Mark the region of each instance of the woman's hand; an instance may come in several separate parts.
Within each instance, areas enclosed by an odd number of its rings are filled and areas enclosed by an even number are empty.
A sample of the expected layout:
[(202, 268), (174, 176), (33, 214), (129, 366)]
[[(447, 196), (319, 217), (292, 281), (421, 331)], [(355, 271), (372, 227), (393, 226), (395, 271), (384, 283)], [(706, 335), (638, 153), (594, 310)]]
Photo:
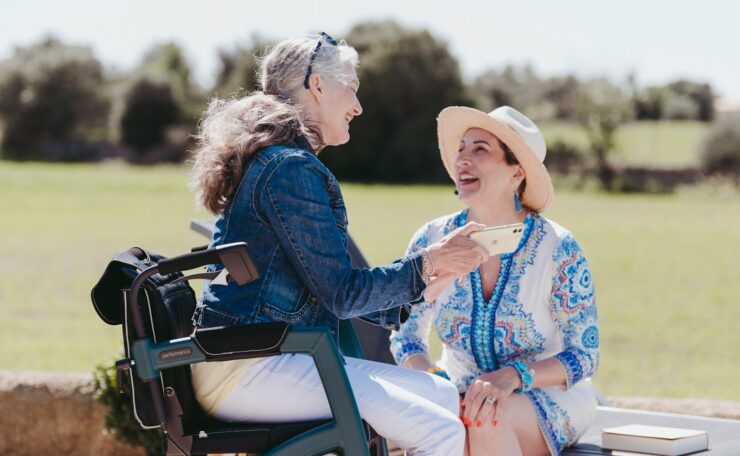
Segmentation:
[(431, 245), (426, 249), (433, 266), (432, 276), (424, 291), (424, 301), (432, 301), (437, 298), (452, 281), (461, 278), (482, 263), (488, 260), (489, 256), (488, 251), (477, 243), (469, 238), (469, 233), (486, 228), (482, 224), (471, 222), (450, 233), (439, 241)]
[(521, 386), (521, 381), (518, 373), (515, 368), (508, 366), (482, 375), (473, 382), (467, 391), (462, 403), (461, 418), (466, 425), (479, 427), (490, 422), (495, 427), (505, 404), (507, 400), (515, 390)]
[(403, 364), (403, 367), (424, 371), (428, 371), (435, 366), (434, 365), (426, 354), (419, 353), (409, 356)]
[(486, 225), (471, 222), (457, 229), (426, 249), (433, 266), (432, 275), (440, 279), (440, 283), (448, 283), (455, 277), (460, 278), (471, 271), (482, 263), (488, 260), (488, 251), (477, 243), (469, 238), (470, 233), (484, 229)]

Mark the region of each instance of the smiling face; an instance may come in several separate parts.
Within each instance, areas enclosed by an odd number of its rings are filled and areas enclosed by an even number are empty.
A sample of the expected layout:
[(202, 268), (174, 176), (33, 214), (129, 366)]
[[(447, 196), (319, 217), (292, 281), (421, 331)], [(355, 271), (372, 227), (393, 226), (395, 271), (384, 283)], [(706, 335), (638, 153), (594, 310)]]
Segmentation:
[(520, 165), (508, 163), (503, 146), (499, 139), (491, 133), (485, 130), (473, 127), (466, 132), (460, 142), (460, 151), (455, 161), (456, 181), (459, 197), (466, 205), (470, 206), (498, 204), (513, 205), (513, 192), (517, 190), (524, 177), (524, 172)]
[(323, 77), (319, 107), (319, 123), (325, 145), (338, 145), (346, 143), (349, 139), (349, 125), (353, 118), (360, 115), (363, 111), (357, 96), (357, 92), (359, 88), (359, 81), (353, 66), (348, 64), (345, 81), (334, 81)]

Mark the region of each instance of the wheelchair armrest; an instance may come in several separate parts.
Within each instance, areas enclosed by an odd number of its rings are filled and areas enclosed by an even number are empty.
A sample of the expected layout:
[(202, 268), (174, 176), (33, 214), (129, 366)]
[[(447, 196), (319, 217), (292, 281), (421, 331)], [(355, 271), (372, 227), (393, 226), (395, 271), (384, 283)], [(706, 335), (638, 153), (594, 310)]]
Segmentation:
[(191, 338), (203, 352), (207, 361), (220, 361), (258, 357), (274, 356), (281, 353), (280, 347), (289, 331), (289, 326), (284, 323), (257, 324), (206, 328), (196, 330)]
[(158, 272), (165, 275), (175, 272), (179, 272), (212, 264), (222, 263), (234, 281), (241, 285), (248, 283), (259, 278), (259, 274), (248, 252), (246, 242), (237, 242), (213, 247), (205, 250), (201, 250), (158, 261)]

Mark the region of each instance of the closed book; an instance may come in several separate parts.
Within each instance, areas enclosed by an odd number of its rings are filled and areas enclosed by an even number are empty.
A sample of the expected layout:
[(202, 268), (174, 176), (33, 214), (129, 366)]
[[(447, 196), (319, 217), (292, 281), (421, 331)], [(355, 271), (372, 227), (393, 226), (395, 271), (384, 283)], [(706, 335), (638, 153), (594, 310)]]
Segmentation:
[(708, 449), (708, 435), (706, 431), (665, 427), (632, 424), (618, 427), (606, 428), (602, 429), (602, 447), (608, 449), (671, 456), (679, 456)]

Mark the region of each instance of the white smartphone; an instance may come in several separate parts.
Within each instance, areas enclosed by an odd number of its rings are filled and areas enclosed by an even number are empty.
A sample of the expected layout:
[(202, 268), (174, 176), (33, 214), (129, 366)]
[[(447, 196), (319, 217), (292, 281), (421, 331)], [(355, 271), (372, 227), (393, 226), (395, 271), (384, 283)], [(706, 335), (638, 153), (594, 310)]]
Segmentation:
[(515, 224), (492, 227), (470, 233), (470, 238), (488, 250), (490, 256), (498, 255), (515, 251), (523, 234), (524, 228), (524, 223)]

